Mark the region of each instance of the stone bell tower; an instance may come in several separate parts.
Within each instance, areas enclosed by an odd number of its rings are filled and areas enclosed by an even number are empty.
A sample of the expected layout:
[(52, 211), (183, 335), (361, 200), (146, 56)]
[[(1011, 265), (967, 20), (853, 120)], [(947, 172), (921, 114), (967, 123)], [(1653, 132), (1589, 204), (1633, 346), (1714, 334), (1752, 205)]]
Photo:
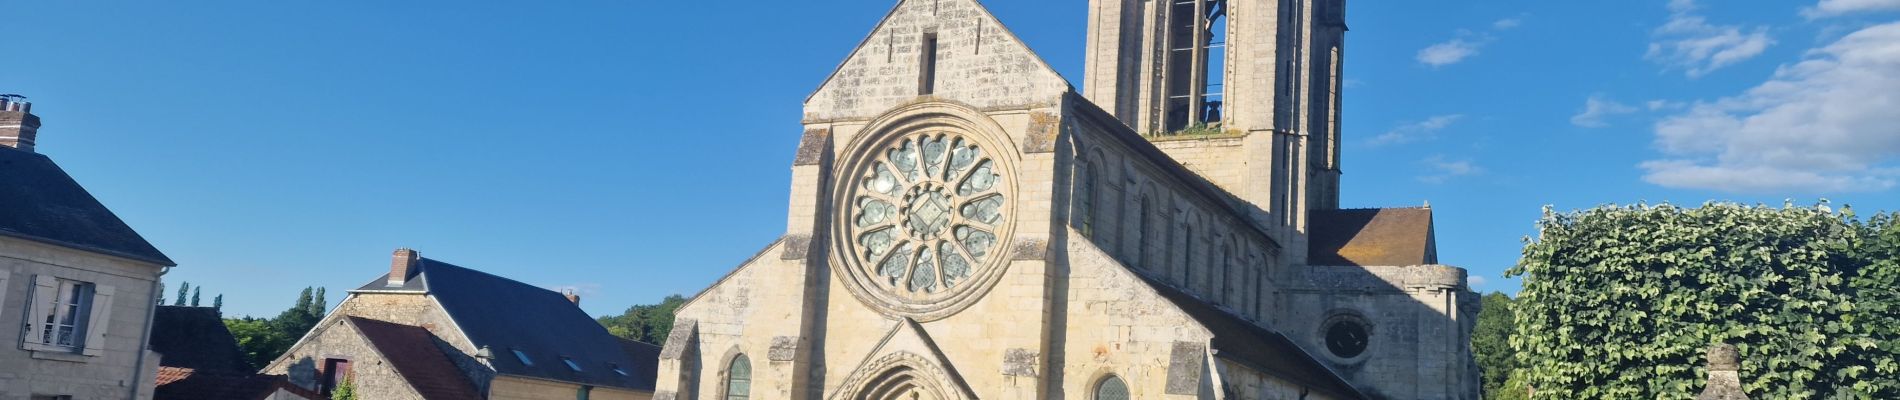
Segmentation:
[[(1084, 95), (1138, 132), (1151, 136), (1159, 147), (1199, 173), (1256, 206), (1256, 219), (1290, 237), (1305, 234), (1308, 209), (1337, 209), (1339, 185), (1339, 113), (1344, 32), (1344, 0), (1091, 0)], [(1170, 138), (1183, 133), (1207, 135), (1218, 140), (1175, 143)]]

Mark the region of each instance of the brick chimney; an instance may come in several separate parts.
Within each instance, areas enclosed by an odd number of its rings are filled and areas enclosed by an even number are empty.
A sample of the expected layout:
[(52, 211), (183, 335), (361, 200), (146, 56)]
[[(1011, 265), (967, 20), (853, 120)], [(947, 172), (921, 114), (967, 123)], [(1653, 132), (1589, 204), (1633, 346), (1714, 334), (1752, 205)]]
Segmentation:
[(24, 96), (12, 94), (0, 94), (0, 146), (12, 147), (23, 151), (34, 152), (37, 130), (41, 125), (39, 117), (31, 114), (31, 103), (26, 101)]
[(574, 304), (574, 305), (578, 306), (580, 302), (580, 296), (572, 289), (567, 289), (562, 292), (564, 297)]
[(388, 286), (401, 286), (409, 279), (419, 272), (418, 262), (420, 258), (419, 252), (406, 248), (399, 248), (393, 253), (390, 271), (387, 282)]

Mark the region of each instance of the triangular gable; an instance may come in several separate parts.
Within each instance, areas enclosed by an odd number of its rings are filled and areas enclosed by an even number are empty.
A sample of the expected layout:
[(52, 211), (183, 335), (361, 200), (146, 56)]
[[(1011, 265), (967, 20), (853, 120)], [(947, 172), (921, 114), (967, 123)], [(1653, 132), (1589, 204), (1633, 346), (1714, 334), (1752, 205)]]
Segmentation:
[[(916, 386), (936, 391), (947, 400), (974, 400), (978, 398), (924, 330), (913, 320), (904, 318), (897, 323), (844, 381), (838, 391), (833, 393), (830, 399), (851, 399), (860, 398), (861, 391), (887, 383), (882, 380), (914, 378)], [(898, 371), (907, 376), (892, 376)]]
[(919, 55), (927, 34), (935, 34), (938, 47), (932, 96), (981, 108), (1015, 107), (1056, 103), (1072, 89), (1067, 82), (976, 0), (901, 0), (806, 102), (806, 120), (868, 118), (918, 98), (922, 60)]

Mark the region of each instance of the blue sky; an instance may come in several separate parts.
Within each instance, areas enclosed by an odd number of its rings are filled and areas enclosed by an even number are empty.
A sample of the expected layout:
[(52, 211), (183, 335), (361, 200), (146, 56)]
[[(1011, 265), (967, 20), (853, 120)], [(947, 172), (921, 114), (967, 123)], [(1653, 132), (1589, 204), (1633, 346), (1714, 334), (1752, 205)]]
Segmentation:
[[(0, 92), (27, 94), (44, 120), (41, 149), (180, 264), (167, 278), (226, 295), (227, 314), (275, 315), (306, 285), (332, 288), (331, 301), (386, 270), (390, 251), (407, 245), (429, 256), (551, 288), (577, 287), (590, 314), (607, 314), (676, 293), (692, 295), (782, 233), (791, 155), (799, 133), (800, 103), (888, 9), (891, 1), (258, 2), (226, 1), (97, 3), (0, 0), (7, 24), (0, 52)], [(1442, 262), (1471, 268), (1480, 290), (1515, 291), (1516, 283), (1499, 277), (1516, 259), (1544, 204), (1563, 210), (1641, 201), (1698, 204), (1712, 199), (1768, 203), (1830, 201), (1864, 210), (1900, 210), (1900, 0), (1509, 2), (1450, 0), (1426, 2), (1351, 1), (1348, 15), (1344, 204), (1353, 207), (1433, 205)], [(1071, 81), (1081, 79), (1087, 1), (991, 1), (989, 7)]]

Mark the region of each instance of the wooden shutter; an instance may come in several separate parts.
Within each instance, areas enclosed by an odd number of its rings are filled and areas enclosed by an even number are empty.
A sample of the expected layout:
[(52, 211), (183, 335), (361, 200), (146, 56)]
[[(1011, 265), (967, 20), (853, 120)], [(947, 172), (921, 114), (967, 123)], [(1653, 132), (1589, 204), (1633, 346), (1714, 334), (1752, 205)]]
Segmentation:
[(57, 294), (57, 280), (51, 276), (45, 275), (35, 275), (29, 298), (28, 315), (24, 318), (27, 329), (22, 341), (21, 348), (25, 350), (46, 350), (46, 345), (41, 342), (42, 333), (47, 327), (45, 318)]
[(109, 328), (114, 297), (116, 290), (113, 286), (97, 285), (94, 289), (89, 309), (82, 354), (89, 356), (99, 356), (103, 354), (106, 333)]

